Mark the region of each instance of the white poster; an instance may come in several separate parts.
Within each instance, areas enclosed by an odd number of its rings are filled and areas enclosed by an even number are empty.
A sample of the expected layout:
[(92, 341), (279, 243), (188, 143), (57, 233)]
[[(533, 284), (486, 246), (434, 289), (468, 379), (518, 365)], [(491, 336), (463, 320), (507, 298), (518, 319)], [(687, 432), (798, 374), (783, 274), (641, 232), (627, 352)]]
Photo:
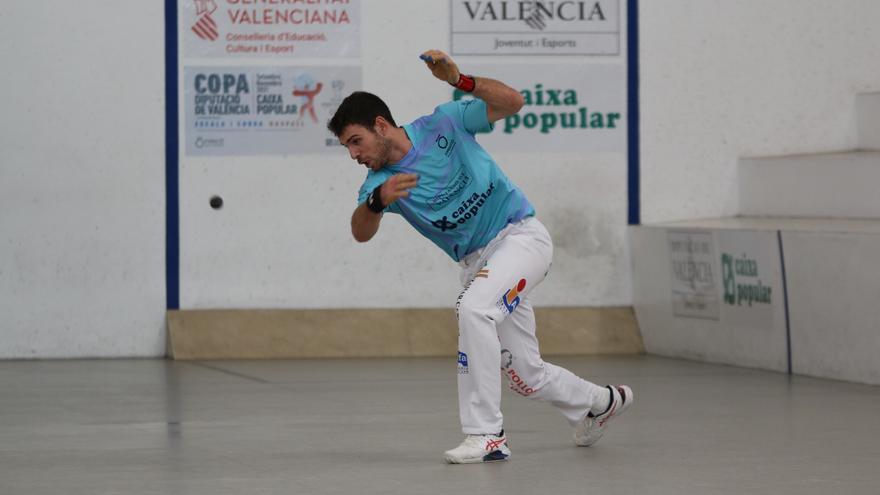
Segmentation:
[(178, 0), (178, 17), (181, 29), (181, 41), (184, 58), (207, 57), (211, 58), (246, 57), (255, 58), (278, 57), (298, 58), (331, 56), (342, 57), (360, 57), (361, 0)]
[(301, 66), (295, 67), (184, 67), (185, 144), (186, 156), (244, 155), (310, 153), (331, 150), (338, 152), (339, 142), (325, 126), (344, 97), (352, 91), (361, 87), (361, 68), (352, 66)]
[[(478, 135), (479, 143), (492, 150), (518, 151), (541, 153), (574, 151), (585, 152), (626, 152), (626, 91), (625, 72), (623, 66), (606, 64), (504, 65), (483, 65), (462, 63), (462, 71), (502, 81), (520, 92), (524, 97), (525, 105), (518, 113), (495, 122), (493, 132)], [(455, 90), (452, 98), (470, 98), (468, 94)]]
[(667, 235), (671, 261), (673, 313), (676, 316), (719, 320), (718, 271), (716, 260), (715, 241), (712, 233), (695, 231), (676, 232), (670, 231)]
[(781, 265), (779, 259), (778, 239), (775, 232), (733, 231), (718, 231), (717, 236), (721, 273), (722, 307), (722, 320), (725, 324), (773, 330), (774, 305), (781, 301)]
[(566, 1), (532, 0), (511, 1), (505, 0), (450, 0), (452, 12), (452, 55), (616, 55), (620, 53), (621, 19), (620, 0), (588, 0)]

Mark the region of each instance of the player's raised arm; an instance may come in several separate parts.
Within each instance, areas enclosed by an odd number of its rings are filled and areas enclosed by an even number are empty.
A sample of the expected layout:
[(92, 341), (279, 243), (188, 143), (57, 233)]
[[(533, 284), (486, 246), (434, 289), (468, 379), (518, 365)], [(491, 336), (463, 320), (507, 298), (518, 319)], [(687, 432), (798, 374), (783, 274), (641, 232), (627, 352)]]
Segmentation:
[(439, 50), (430, 50), (423, 52), (420, 56), (435, 77), (467, 92), (471, 92), (487, 104), (487, 115), (489, 122), (493, 122), (516, 113), (521, 109), (524, 103), (522, 95), (514, 89), (499, 81), (490, 78), (470, 76), (462, 74), (451, 57)]

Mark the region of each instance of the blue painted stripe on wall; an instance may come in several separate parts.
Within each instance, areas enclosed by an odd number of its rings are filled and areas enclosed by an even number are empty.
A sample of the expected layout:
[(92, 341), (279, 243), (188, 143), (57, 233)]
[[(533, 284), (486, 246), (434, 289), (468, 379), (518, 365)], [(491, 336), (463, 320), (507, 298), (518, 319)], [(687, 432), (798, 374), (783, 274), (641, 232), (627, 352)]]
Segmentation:
[(638, 0), (628, 0), (627, 7), (627, 53), (628, 145), (628, 225), (640, 225), (640, 170), (639, 97), (639, 71)]
[(165, 0), (165, 69), (166, 99), (165, 112), (166, 128), (165, 132), (166, 152), (166, 304), (168, 309), (179, 309), (179, 188), (178, 165), (178, 68), (177, 9), (177, 0)]
[(785, 315), (786, 337), (787, 361), (787, 371), (789, 375), (792, 374), (792, 357), (789, 304), (787, 286), (787, 278), (785, 264), (784, 249), (781, 231), (777, 231), (778, 242), (780, 261), (783, 296)]

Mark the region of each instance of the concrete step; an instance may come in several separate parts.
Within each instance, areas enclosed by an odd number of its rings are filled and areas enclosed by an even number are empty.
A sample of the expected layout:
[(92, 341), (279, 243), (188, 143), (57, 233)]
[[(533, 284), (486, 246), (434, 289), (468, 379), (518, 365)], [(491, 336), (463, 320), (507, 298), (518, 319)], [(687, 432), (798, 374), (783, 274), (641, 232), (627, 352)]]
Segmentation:
[(850, 152), (774, 157), (743, 158), (739, 160), (738, 177), (739, 215), (750, 216), (815, 217), (850, 218), (880, 218), (880, 196), (877, 191), (880, 180), (880, 151), (858, 151)]
[[(311, 310), (289, 309), (215, 309), (167, 311), (169, 356), (177, 360), (343, 358), (457, 356), (458, 330), (454, 311), (447, 309), (317, 309)], [(644, 349), (632, 307), (550, 307), (534, 309), (542, 354), (549, 355), (617, 354), (642, 354)]]
[(880, 288), (876, 282), (880, 277), (880, 220), (819, 218), (741, 217), (700, 219), (629, 227), (633, 274), (633, 301), (646, 352), (653, 354), (766, 369), (875, 385), (880, 385), (880, 341), (877, 337), (877, 323), (880, 319)]
[(861, 93), (856, 96), (856, 108), (858, 140), (858, 148), (861, 150), (880, 150), (880, 92), (875, 93)]
[(723, 230), (777, 231), (794, 232), (839, 233), (880, 235), (880, 219), (829, 218), (825, 217), (783, 217), (763, 216), (757, 217), (739, 216), (735, 217), (706, 218), (675, 221), (644, 225), (648, 227), (674, 229)]

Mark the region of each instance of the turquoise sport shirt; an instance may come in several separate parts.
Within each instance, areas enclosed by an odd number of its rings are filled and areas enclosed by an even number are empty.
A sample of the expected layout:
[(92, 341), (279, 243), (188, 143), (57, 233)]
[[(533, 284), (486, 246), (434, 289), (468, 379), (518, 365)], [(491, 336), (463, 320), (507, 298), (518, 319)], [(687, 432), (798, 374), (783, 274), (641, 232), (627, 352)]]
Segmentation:
[(487, 244), (507, 225), (535, 214), (534, 208), (519, 188), (511, 182), (492, 158), (475, 139), (475, 134), (490, 131), (493, 125), (488, 121), (486, 103), (478, 99), (448, 102), (435, 108), (434, 113), (420, 118), (403, 127), (412, 144), (412, 149), (397, 163), (389, 164), (377, 171), (370, 170), (359, 192), (359, 203), (365, 202), (370, 192), (393, 175), (400, 173), (416, 173), (419, 177), (417, 186), (410, 190), (410, 195), (386, 207), (385, 211), (402, 215), (404, 219), (456, 261)]

